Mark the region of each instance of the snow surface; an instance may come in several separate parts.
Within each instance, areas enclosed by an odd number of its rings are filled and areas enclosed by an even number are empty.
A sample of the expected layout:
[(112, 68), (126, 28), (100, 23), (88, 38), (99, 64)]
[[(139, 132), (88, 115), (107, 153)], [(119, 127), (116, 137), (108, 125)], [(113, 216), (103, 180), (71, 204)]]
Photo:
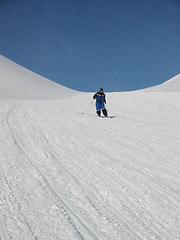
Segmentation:
[(144, 91), (153, 91), (168, 92), (180, 92), (180, 74), (178, 74), (178, 75), (167, 81), (162, 84), (152, 87), (145, 89), (142, 90)]
[[(70, 98), (63, 98), (70, 90), (60, 87), (61, 99), (51, 100), (18, 100), (12, 98), (22, 98), (21, 92), (12, 86), (13, 91), (3, 92), (3, 98), (0, 102), (0, 207), (0, 240), (129, 240), (180, 240), (180, 232), (179, 210), (180, 202), (180, 91), (139, 91), (123, 93), (107, 93), (107, 108), (110, 115), (115, 115), (113, 119), (96, 117), (91, 93), (71, 94)], [(27, 93), (26, 89), (32, 82), (36, 86), (34, 75), (27, 77), (25, 68), (22, 73), (23, 85), (23, 91)], [(11, 82), (12, 77), (7, 70), (0, 73), (1, 88), (4, 83), (4, 79)], [(7, 67), (3, 58), (3, 68), (7, 69), (9, 64), (14, 66), (14, 73), (20, 67), (7, 60)], [(54, 91), (54, 83), (48, 82), (50, 89), (48, 93), (52, 99)], [(178, 89), (180, 85), (179, 74), (176, 81)], [(35, 96), (32, 91), (31, 99)], [(171, 81), (168, 84), (171, 89)], [(7, 97), (11, 100), (3, 100)]]
[(1, 85), (0, 90), (0, 99), (57, 99), (64, 98), (76, 93), (77, 95), (77, 92), (51, 81), (46, 78), (39, 75), (19, 65), (0, 55), (0, 81)]

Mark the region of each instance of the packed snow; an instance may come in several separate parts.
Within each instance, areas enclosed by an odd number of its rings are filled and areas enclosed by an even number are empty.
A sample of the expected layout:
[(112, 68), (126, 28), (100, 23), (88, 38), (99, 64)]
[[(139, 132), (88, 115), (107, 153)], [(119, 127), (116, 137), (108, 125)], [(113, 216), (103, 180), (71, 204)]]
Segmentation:
[[(157, 87), (158, 91), (154, 88), (131, 92), (119, 93), (107, 93), (107, 104), (108, 114), (115, 118), (100, 118), (96, 116), (94, 103), (92, 99), (93, 93), (82, 93), (71, 90), (56, 84), (25, 69), (1, 56), (0, 61), (0, 97), (0, 159), (0, 240), (7, 240), (156, 240), (180, 240), (180, 232), (179, 210), (180, 202), (180, 89), (180, 75)], [(15, 86), (21, 86), (20, 90)]]

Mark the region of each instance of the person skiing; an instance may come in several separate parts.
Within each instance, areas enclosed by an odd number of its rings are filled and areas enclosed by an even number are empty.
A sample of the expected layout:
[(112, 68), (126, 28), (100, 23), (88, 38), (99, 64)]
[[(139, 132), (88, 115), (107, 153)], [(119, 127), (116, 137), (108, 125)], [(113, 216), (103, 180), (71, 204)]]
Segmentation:
[(104, 93), (103, 88), (99, 88), (101, 89), (96, 93), (94, 94), (93, 99), (97, 100), (96, 101), (96, 112), (99, 117), (101, 116), (101, 109), (105, 117), (107, 117), (107, 111), (105, 107), (106, 101), (106, 95)]

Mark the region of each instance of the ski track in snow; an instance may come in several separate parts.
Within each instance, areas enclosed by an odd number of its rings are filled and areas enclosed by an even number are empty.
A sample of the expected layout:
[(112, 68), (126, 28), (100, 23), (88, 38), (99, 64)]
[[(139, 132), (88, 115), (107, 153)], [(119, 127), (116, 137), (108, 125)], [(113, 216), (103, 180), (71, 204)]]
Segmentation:
[(173, 92), (168, 99), (166, 93), (142, 93), (112, 94), (108, 95), (110, 114), (117, 116), (111, 119), (100, 119), (94, 113), (94, 103), (90, 100), (93, 94), (83, 93), (69, 99), (54, 101), (0, 101), (0, 157), (1, 161), (0, 180), (1, 191), (0, 200), (1, 217), (0, 222), (0, 239), (5, 240), (68, 240), (150, 240), (180, 240), (179, 220), (180, 188), (179, 182), (180, 162), (180, 108), (178, 103), (180, 99), (179, 94)]

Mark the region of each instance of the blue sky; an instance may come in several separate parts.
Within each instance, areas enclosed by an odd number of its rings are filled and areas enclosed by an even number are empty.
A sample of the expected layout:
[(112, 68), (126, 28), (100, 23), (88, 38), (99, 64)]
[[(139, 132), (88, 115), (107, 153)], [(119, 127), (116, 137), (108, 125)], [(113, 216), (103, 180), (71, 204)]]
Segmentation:
[(35, 72), (61, 84), (74, 89), (84, 91), (96, 91), (99, 87), (103, 87), (107, 91), (128, 91), (143, 88), (162, 83), (180, 72), (180, 0), (174, 0), (87, 0), (33, 0), (29, 1), (19, 0), (0, 0), (0, 54), (1, 54)]

